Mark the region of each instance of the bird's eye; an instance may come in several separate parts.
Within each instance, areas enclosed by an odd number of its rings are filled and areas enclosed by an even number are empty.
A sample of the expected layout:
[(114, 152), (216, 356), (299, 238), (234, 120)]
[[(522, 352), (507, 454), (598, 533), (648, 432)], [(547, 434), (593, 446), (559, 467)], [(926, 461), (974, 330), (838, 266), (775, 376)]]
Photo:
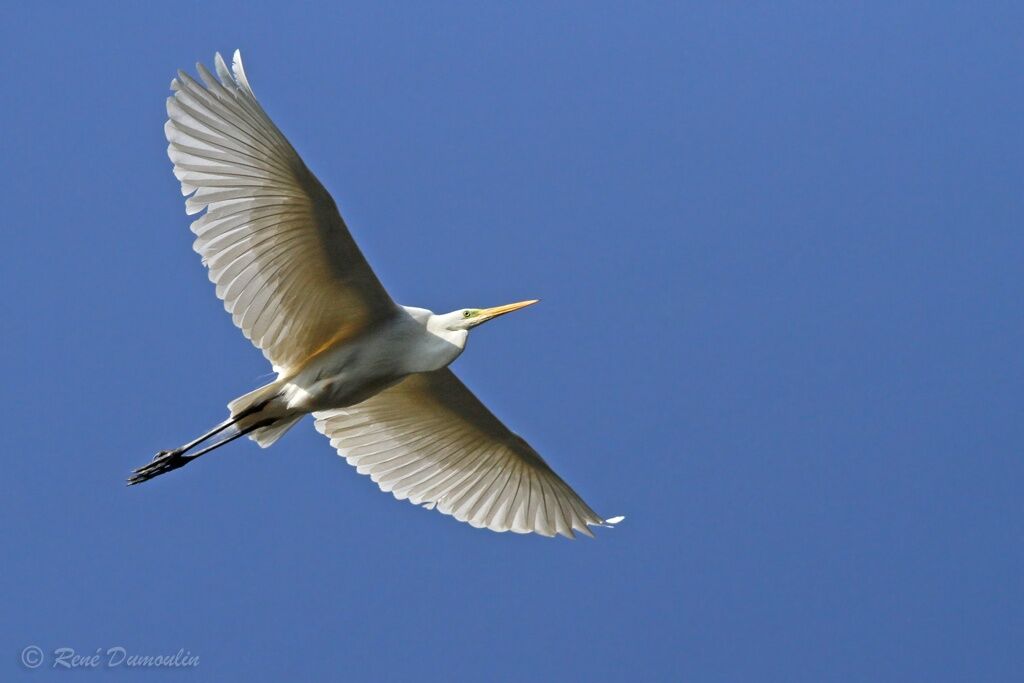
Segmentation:
[(471, 315), (471, 311), (468, 310), (464, 310), (463, 313), (463, 317), (465, 318), (469, 318)]

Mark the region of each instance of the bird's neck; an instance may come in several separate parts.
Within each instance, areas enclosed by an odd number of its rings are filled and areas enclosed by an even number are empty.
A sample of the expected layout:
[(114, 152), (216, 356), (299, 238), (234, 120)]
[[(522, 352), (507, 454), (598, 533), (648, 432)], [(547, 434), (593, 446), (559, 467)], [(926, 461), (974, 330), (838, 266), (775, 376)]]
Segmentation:
[(419, 346), (417, 357), (417, 364), (424, 366), (418, 371), (433, 371), (445, 367), (455, 360), (464, 350), (469, 333), (465, 330), (452, 331), (431, 329), (428, 325)]
[(418, 336), (416, 343), (417, 348), (413, 356), (416, 367), (412, 370), (416, 372), (425, 372), (440, 369), (450, 364), (464, 351), (468, 336), (468, 330), (448, 330), (446, 322), (442, 321), (440, 316), (435, 315), (424, 309), (416, 309), (405, 307), (406, 311), (423, 327), (424, 334)]

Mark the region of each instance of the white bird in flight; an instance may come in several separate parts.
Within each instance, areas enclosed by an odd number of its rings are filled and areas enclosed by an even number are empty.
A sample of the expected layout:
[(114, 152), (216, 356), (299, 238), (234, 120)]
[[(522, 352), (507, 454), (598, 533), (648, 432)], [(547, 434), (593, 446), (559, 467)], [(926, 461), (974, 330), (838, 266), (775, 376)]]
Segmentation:
[[(394, 496), (490, 530), (574, 537), (574, 530), (593, 536), (588, 526), (611, 526), (623, 518), (602, 519), (574, 492), (522, 438), (508, 430), (447, 367), (463, 352), (471, 328), (537, 302), (532, 300), (486, 309), (462, 309), (442, 314), (394, 303), (358, 249), (332, 199), (254, 97), (236, 49), (230, 71), (219, 53), (215, 55), (216, 78), (200, 63), (197, 67), (202, 84), (180, 70), (171, 85), (165, 128), (169, 153), (190, 214), (205, 213), (190, 225), (197, 238), (193, 243), (235, 324), (272, 363), (277, 379), (228, 403), (230, 418), (178, 449), (159, 452), (150, 463), (136, 470), (127, 483), (137, 484), (180, 467), (243, 435), (268, 448), (306, 414), (313, 413), (316, 427), (351, 465)], [(192, 450), (223, 432), (229, 435), (198, 450)]]

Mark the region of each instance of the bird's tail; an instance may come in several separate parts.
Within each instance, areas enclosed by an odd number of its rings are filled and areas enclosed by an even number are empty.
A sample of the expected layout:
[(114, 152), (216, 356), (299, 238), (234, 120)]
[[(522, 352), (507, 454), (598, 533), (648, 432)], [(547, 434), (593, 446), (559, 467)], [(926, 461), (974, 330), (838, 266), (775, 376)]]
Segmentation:
[(301, 419), (302, 415), (291, 418), (283, 418), (266, 427), (264, 427), (254, 430), (248, 437), (254, 441), (262, 448), (266, 448), (272, 445)]
[(257, 442), (261, 448), (268, 448), (301, 419), (302, 415), (292, 416), (281, 414), (286, 408), (275, 404), (275, 400), (281, 396), (281, 383), (276, 381), (236, 398), (227, 405), (233, 419), (237, 418), (238, 428), (244, 430), (246, 426), (260, 422), (265, 422), (269, 419), (274, 420), (267, 426), (257, 428), (248, 434), (249, 438)]
[(275, 381), (243, 395), (229, 402), (227, 407), (232, 418), (242, 419), (263, 411), (280, 393), (280, 384)]

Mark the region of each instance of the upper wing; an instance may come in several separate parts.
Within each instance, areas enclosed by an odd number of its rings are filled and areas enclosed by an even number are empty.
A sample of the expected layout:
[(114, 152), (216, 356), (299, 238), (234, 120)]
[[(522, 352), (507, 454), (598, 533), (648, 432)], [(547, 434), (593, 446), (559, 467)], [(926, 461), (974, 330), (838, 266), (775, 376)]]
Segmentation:
[(180, 180), (189, 215), (208, 210), (190, 226), (197, 237), (193, 247), (201, 255), (218, 294), (236, 324), (280, 372), (293, 368), (330, 342), (355, 333), (378, 318), (388, 315), (396, 308), (351, 237), (334, 202), (255, 99), (236, 50), (231, 74), (219, 53), (214, 58), (219, 81), (201, 64), (196, 65), (203, 85), (181, 71), (171, 85), (174, 95), (168, 98), (165, 131), (176, 177)]
[(557, 533), (573, 538), (573, 529), (592, 535), (587, 526), (618, 522), (601, 519), (545, 462), (533, 448), (506, 427), (447, 369), (409, 376), (400, 383), (355, 406), (315, 413), (316, 427), (360, 474), (369, 474), (382, 490), (391, 491), (396, 498), (431, 507), (477, 527), (486, 527), (495, 531), (536, 532), (550, 537)]

